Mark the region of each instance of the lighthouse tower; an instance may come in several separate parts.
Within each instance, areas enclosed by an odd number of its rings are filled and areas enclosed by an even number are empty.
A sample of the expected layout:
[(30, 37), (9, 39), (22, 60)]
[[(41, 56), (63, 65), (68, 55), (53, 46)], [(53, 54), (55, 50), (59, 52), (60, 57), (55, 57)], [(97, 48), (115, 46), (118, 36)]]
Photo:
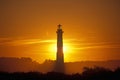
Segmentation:
[(57, 49), (56, 62), (56, 71), (59, 72), (64, 72), (64, 60), (63, 47), (63, 33), (60, 23), (58, 26), (57, 32), (56, 30), (57, 36)]

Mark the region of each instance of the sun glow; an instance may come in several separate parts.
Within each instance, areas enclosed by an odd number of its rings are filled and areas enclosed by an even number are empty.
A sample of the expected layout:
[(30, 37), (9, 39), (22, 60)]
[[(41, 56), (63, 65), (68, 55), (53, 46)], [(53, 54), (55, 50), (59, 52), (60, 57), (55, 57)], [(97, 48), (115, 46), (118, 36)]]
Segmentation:
[[(70, 44), (66, 43), (64, 43), (63, 48), (64, 57), (65, 61), (68, 60), (68, 56), (71, 54), (68, 54), (72, 52), (72, 46), (71, 48)], [(49, 47), (49, 52), (50, 52), (52, 56), (54, 56), (54, 58), (56, 57), (57, 49), (57, 45), (55, 44), (51, 44)], [(53, 58), (53, 57), (52, 57), (52, 58)]]
[[(63, 47), (63, 53), (65, 53), (70, 52), (70, 48), (71, 48), (68, 44), (64, 44)], [(52, 44), (51, 46), (50, 44), (50, 51), (53, 52), (57, 52), (57, 45), (56, 44)]]

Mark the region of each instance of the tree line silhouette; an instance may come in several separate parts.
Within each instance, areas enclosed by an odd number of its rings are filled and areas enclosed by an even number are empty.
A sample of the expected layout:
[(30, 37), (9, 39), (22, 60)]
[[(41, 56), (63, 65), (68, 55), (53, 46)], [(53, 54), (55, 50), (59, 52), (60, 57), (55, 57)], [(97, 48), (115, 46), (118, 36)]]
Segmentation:
[[(33, 61), (31, 58), (27, 57), (29, 58), (23, 57), (19, 58), (15, 57), (0, 57), (0, 71), (7, 72), (12, 72), (10, 73), (17, 72), (24, 72), (35, 71), (39, 72), (44, 73), (50, 72), (54, 70), (56, 61), (54, 60), (46, 60), (42, 63), (37, 63), (39, 62)], [(65, 73), (70, 74), (75, 73), (79, 73), (83, 72), (83, 68), (86, 67), (92, 67), (97, 66), (106, 68), (111, 70), (115, 70), (118, 67), (120, 67), (120, 60), (110, 60), (108, 61), (87, 61), (71, 62), (65, 62), (64, 65), (65, 69)]]
[(85, 67), (82, 73), (80, 74), (81, 73), (71, 74), (66, 74), (54, 72), (43, 73), (37, 72), (16, 72), (12, 73), (6, 72), (0, 72), (0, 80), (120, 80), (120, 67), (114, 70), (114, 71), (104, 68), (100, 67), (96, 67), (92, 68)]

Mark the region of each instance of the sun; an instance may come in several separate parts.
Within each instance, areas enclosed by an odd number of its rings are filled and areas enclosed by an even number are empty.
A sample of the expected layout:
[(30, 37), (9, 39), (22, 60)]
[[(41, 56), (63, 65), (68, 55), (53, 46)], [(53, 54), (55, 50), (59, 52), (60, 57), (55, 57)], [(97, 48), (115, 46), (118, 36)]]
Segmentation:
[[(65, 61), (69, 59), (69, 56), (72, 51), (72, 46), (69, 45), (71, 44), (65, 43), (63, 45), (63, 52)], [(54, 42), (54, 44), (51, 44), (49, 47), (49, 51), (51, 55), (50, 58), (51, 56), (53, 60), (54, 58), (55, 60), (57, 51), (57, 46)]]
[[(51, 44), (49, 48), (49, 51), (53, 52), (57, 52), (57, 45), (55, 44)], [(71, 47), (66, 44), (64, 44), (63, 47), (63, 53), (65, 53), (69, 52), (69, 48)]]

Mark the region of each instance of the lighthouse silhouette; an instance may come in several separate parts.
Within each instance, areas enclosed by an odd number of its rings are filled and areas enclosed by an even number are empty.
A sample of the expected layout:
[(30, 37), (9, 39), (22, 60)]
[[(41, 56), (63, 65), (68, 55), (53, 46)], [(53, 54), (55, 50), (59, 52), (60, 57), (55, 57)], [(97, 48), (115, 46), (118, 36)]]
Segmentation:
[(58, 27), (57, 32), (56, 30), (57, 36), (57, 48), (56, 61), (55, 71), (58, 72), (64, 73), (64, 60), (63, 47), (63, 31), (61, 27), (62, 25), (59, 24)]

